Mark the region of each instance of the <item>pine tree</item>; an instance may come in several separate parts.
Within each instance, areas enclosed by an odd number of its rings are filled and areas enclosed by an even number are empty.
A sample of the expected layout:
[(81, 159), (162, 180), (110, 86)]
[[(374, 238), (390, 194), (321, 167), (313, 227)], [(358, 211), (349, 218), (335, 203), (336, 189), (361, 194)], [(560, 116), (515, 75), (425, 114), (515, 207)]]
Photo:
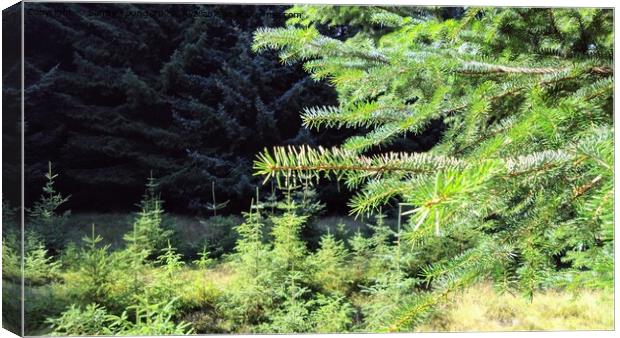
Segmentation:
[(300, 285), (303, 277), (302, 273), (297, 271), (292, 271), (286, 276), (286, 280), (279, 284), (275, 289), (275, 295), (283, 300), (280, 306), (268, 313), (269, 322), (258, 327), (259, 332), (282, 333), (298, 333), (310, 331), (312, 323), (308, 319), (310, 312), (310, 303), (304, 297), (310, 291), (305, 287)]
[(164, 213), (162, 205), (163, 203), (157, 190), (158, 184), (152, 176), (147, 179), (145, 194), (139, 204), (140, 209), (134, 222), (132, 231), (125, 234), (124, 238), (131, 250), (135, 252), (139, 257), (143, 255), (147, 257), (155, 253), (159, 250), (165, 247), (165, 243), (171, 235), (172, 231), (162, 226), (162, 217)]
[[(377, 24), (391, 28), (378, 38), (361, 32), (343, 41), (323, 36), (316, 26), (332, 19), (317, 14), (311, 7), (294, 7), (302, 16), (302, 21), (291, 21), (286, 28), (264, 28), (255, 32), (254, 50), (277, 49), (284, 63), (301, 62), (314, 79), (330, 81), (338, 91), (339, 105), (307, 108), (302, 113), (303, 124), (311, 128), (356, 128), (361, 131), (336, 148), (301, 146), (278, 147), (261, 153), (255, 162), (255, 173), (278, 180), (333, 175), (360, 192), (350, 201), (351, 213), (358, 215), (375, 212), (380, 207), (396, 200), (413, 207), (406, 215), (402, 238), (414, 251), (425, 238), (444, 238), (460, 232), (475, 231), (479, 240), (475, 246), (426, 268), (424, 276), (432, 291), (403, 301), (378, 323), (382, 330), (408, 330), (448, 293), (486, 277), (502, 280), (517, 280), (517, 288), (530, 297), (542, 286), (567, 284), (611, 286), (613, 266), (613, 134), (612, 127), (613, 77), (612, 58), (613, 44), (612, 11), (606, 9), (470, 8), (460, 19), (444, 19), (423, 8), (415, 14), (378, 7), (360, 8), (357, 18), (364, 14)], [(389, 151), (398, 138), (420, 135), (437, 120), (444, 124), (441, 141), (427, 152)], [(556, 256), (571, 264), (568, 268), (556, 264)]]
[(156, 258), (157, 270), (155, 271), (153, 281), (146, 286), (144, 292), (144, 297), (151, 303), (166, 303), (175, 298), (178, 293), (179, 288), (181, 288), (185, 282), (183, 279), (179, 278), (179, 274), (185, 263), (182, 259), (182, 255), (176, 252), (168, 240), (168, 246), (161, 250), (161, 254)]
[(236, 227), (235, 229), (239, 236), (235, 249), (235, 258), (239, 265), (238, 268), (239, 272), (246, 274), (249, 278), (256, 278), (264, 267), (264, 259), (267, 255), (269, 248), (263, 241), (264, 233), (264, 227), (263, 220), (260, 213), (251, 211), (245, 214), (245, 222)]
[(348, 332), (351, 326), (352, 322), (353, 307), (347, 302), (344, 296), (325, 296), (321, 294), (318, 294), (317, 298), (310, 301), (311, 305), (316, 305), (317, 307), (310, 315), (310, 320), (313, 327), (312, 332), (323, 333), (337, 333)]
[(345, 294), (347, 281), (347, 264), (349, 254), (343, 242), (335, 239), (334, 235), (328, 233), (321, 238), (319, 249), (310, 259), (313, 269), (312, 279), (321, 286), (322, 289), (329, 293), (330, 292), (341, 294)]
[(301, 238), (300, 234), (308, 216), (302, 215), (297, 215), (295, 212), (296, 206), (290, 195), (287, 198), (288, 202), (285, 206), (285, 211), (282, 215), (270, 217), (270, 221), (274, 223), (271, 232), (273, 239), (273, 255), (274, 259), (273, 263), (283, 274), (288, 275), (294, 272), (306, 273), (306, 263), (305, 258), (307, 254), (307, 250), (306, 245)]
[[(51, 256), (42, 239), (35, 233), (30, 232), (26, 234), (26, 240), (24, 244), (23, 277), (25, 284), (29, 287), (45, 284), (51, 281), (59, 279), (60, 263)], [(21, 271), (17, 270), (20, 272), (16, 277), (22, 277)]]
[[(176, 323), (171, 319), (174, 314), (174, 299), (169, 301), (155, 304), (144, 301), (137, 305), (129, 308), (120, 315), (110, 314), (106, 308), (94, 303), (88, 305), (83, 308), (73, 305), (58, 318), (48, 319), (47, 321), (53, 329), (52, 336), (87, 336), (106, 335), (110, 336), (119, 335), (133, 336), (148, 335), (180, 335), (194, 333), (189, 323), (182, 322)], [(133, 320), (129, 318), (128, 311), (132, 311), (135, 315)]]
[(110, 245), (105, 245), (98, 248), (98, 244), (102, 241), (102, 237), (96, 234), (94, 224), (91, 225), (91, 235), (82, 237), (85, 246), (80, 254), (80, 270), (82, 278), (78, 283), (80, 288), (82, 288), (80, 296), (85, 297), (86, 303), (90, 303), (105, 304), (107, 294), (111, 285), (112, 277), (111, 273), (114, 267), (108, 253)]
[(201, 269), (205, 269), (209, 267), (213, 264), (213, 260), (214, 259), (210, 258), (211, 253), (207, 250), (206, 246), (204, 246), (202, 251), (198, 253), (199, 259), (193, 261), (193, 262), (197, 267)]
[(273, 277), (273, 269), (270, 261), (271, 257), (270, 246), (263, 242), (264, 232), (264, 221), (258, 211), (251, 207), (249, 212), (245, 214), (245, 221), (234, 229), (239, 234), (233, 257), (233, 265), (239, 276), (239, 280), (232, 288), (228, 295), (228, 300), (224, 305), (224, 311), (229, 318), (234, 318), (237, 325), (244, 329), (246, 325), (253, 325), (264, 321), (265, 312), (274, 304), (271, 292)]
[(27, 210), (28, 216), (27, 230), (30, 234), (37, 233), (42, 236), (46, 246), (53, 253), (59, 251), (64, 245), (64, 223), (71, 212), (67, 211), (60, 213), (58, 209), (69, 200), (69, 197), (65, 197), (60, 193), (56, 191), (55, 184), (58, 175), (53, 173), (51, 162), (48, 162), (48, 170), (45, 175), (46, 181), (43, 191), (39, 199), (31, 208)]

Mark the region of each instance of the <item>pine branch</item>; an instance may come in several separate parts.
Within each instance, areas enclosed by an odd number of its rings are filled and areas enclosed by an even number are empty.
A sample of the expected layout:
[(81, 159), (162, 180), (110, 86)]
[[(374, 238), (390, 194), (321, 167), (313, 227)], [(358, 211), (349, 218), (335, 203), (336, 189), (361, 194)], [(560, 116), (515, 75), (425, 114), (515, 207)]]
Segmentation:
[(558, 73), (569, 69), (565, 67), (538, 67), (536, 68), (507, 66), (490, 64), (479, 62), (466, 62), (457, 72), (464, 75), (475, 75), (498, 74), (543, 74)]
[(408, 116), (410, 112), (399, 107), (391, 107), (379, 104), (375, 102), (370, 102), (357, 105), (352, 109), (347, 110), (332, 106), (303, 108), (302, 121), (305, 127), (318, 129), (322, 126), (330, 128), (353, 127), (357, 128), (362, 127), (369, 127), (393, 123), (400, 121)]
[(596, 185), (602, 178), (601, 174), (589, 182), (574, 189), (572, 198), (573, 200), (583, 195)]
[(359, 215), (376, 209), (385, 204), (388, 200), (404, 193), (412, 189), (412, 182), (408, 181), (403, 181), (397, 178), (390, 179), (373, 179), (365, 185), (362, 191), (352, 198), (348, 205), (350, 208), (350, 215)]
[(560, 150), (556, 151), (549, 150), (517, 157), (505, 160), (507, 172), (504, 176), (506, 178), (513, 178), (518, 176), (529, 175), (547, 171), (564, 165), (575, 159), (569, 152)]
[[(462, 67), (457, 70), (457, 73), (464, 75), (476, 75), (499, 74), (527, 74), (540, 75), (560, 73), (571, 70), (571, 67), (523, 67), (511, 66), (497, 65), (479, 62), (466, 62)], [(606, 75), (613, 74), (613, 68), (606, 66), (592, 66), (586, 72), (601, 75)]]
[(353, 152), (335, 147), (330, 149), (319, 147), (314, 149), (307, 146), (295, 147), (275, 147), (272, 154), (266, 150), (257, 156), (257, 160), (254, 163), (255, 175), (265, 175), (267, 179), (271, 177), (289, 177), (294, 175), (301, 176), (316, 177), (320, 174), (334, 174), (338, 177), (356, 177), (357, 172), (371, 173), (377, 177), (389, 173), (405, 173), (409, 174), (422, 173), (431, 173), (441, 169), (464, 167), (464, 162), (453, 158), (423, 153), (389, 153), (371, 156), (360, 156)]

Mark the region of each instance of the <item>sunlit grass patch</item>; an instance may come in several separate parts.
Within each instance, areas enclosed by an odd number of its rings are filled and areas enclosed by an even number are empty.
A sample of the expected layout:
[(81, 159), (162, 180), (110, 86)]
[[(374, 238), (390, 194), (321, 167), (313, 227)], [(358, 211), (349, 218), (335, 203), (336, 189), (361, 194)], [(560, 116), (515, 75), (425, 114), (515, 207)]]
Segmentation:
[(433, 315), (429, 323), (418, 327), (417, 331), (497, 331), (562, 330), (611, 330), (614, 326), (614, 308), (613, 291), (593, 290), (584, 290), (574, 293), (550, 290), (536, 293), (531, 301), (522, 295), (500, 294), (487, 284), (482, 284), (468, 289), (456, 296), (451, 304), (445, 306)]

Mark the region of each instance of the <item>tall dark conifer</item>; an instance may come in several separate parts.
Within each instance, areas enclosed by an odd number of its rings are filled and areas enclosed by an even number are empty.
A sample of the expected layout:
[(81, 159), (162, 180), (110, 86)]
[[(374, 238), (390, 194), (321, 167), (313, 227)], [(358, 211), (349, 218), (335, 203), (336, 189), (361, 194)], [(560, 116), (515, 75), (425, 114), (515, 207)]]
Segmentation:
[(257, 55), (251, 51), (251, 34), (257, 27), (283, 24), (283, 7), (267, 6), (48, 4), (32, 4), (26, 7), (26, 44), (27, 196), (34, 198), (48, 160), (64, 175), (58, 187), (73, 194), (72, 209), (89, 208), (130, 208), (141, 192), (143, 179), (151, 172), (160, 179), (162, 191), (171, 209), (202, 208), (211, 198), (211, 182), (215, 180), (218, 199), (231, 199), (230, 212), (248, 204), (241, 198), (251, 192), (257, 181), (252, 179), (250, 158), (262, 147), (280, 143), (297, 136), (300, 128), (298, 113), (302, 105), (319, 103), (332, 98), (329, 88), (312, 81), (295, 66), (283, 65), (269, 55)]

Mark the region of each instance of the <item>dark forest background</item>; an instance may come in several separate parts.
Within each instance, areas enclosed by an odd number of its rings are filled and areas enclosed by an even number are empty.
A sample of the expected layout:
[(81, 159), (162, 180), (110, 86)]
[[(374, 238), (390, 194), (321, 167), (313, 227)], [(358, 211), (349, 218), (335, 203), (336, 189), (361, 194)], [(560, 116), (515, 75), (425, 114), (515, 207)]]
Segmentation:
[[(26, 153), (25, 195), (27, 205), (40, 196), (49, 160), (59, 175), (57, 182), (58, 191), (72, 195), (66, 207), (75, 211), (130, 211), (143, 192), (146, 179), (151, 173), (158, 179), (167, 210), (179, 213), (201, 213), (211, 198), (211, 185), (214, 181), (218, 201), (231, 200), (224, 213), (246, 211), (260, 179), (252, 176), (252, 162), (256, 153), (266, 147), (285, 144), (336, 144), (354, 131), (325, 131), (319, 133), (302, 128), (299, 113), (303, 107), (336, 104), (336, 93), (329, 84), (315, 82), (306, 75), (300, 65), (282, 65), (275, 53), (252, 53), (251, 48), (252, 34), (257, 28), (282, 26), (287, 19), (284, 14), (285, 6), (212, 5), (48, 4), (29, 3), (26, 10), (25, 24), (26, 128), (25, 143)], [(329, 211), (344, 211), (347, 194), (333, 184), (322, 186), (318, 195), (327, 205)], [(427, 136), (402, 141), (394, 146), (412, 150), (429, 148), (438, 137), (439, 124), (428, 131)], [(356, 33), (356, 28), (324, 27), (325, 32), (334, 38), (345, 38)]]

